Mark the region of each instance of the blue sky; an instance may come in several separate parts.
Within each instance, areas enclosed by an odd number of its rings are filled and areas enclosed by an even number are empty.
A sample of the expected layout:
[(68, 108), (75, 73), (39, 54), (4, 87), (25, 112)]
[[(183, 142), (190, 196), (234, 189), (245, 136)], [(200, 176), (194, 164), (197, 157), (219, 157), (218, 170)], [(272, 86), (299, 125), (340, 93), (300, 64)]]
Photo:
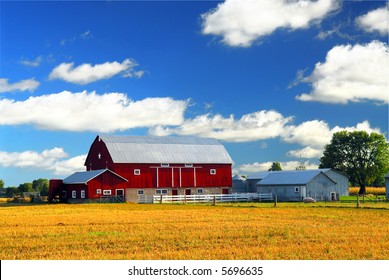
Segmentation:
[(224, 144), (234, 161), (233, 173), (248, 174), (268, 169), (273, 161), (281, 162), (284, 169), (294, 169), (301, 161), (309, 168), (317, 168), (324, 145), (329, 142), (333, 133), (342, 129), (376, 131), (388, 137), (389, 54), (388, 43), (388, 7), (386, 1), (261, 1), (228, 0), (224, 2), (210, 1), (96, 1), (85, 2), (29, 1), (25, 2), (1, 1), (0, 66), (0, 177), (8, 187), (40, 178), (64, 178), (76, 171), (84, 170), (83, 164), (90, 145), (97, 134), (156, 135), (191, 135), (217, 138)]

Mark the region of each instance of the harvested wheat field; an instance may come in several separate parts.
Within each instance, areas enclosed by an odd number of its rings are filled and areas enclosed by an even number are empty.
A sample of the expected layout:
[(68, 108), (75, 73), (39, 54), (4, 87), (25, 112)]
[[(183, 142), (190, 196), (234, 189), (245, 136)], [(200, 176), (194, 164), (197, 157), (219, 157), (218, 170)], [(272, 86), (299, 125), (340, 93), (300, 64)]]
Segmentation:
[(154, 260), (168, 259), (213, 260), (235, 259), (244, 260), (254, 259), (275, 260), (302, 260), (315, 259), (319, 260), (340, 259), (354, 260), (359, 259), (389, 259), (389, 210), (382, 208), (374, 209), (343, 207), (328, 207), (318, 204), (312, 205), (279, 203), (276, 209), (271, 204), (185, 205), (92, 204), (76, 205), (61, 204), (26, 206), (0, 206), (0, 259), (71, 259), (78, 260), (82, 259), (111, 260), (123, 259)]

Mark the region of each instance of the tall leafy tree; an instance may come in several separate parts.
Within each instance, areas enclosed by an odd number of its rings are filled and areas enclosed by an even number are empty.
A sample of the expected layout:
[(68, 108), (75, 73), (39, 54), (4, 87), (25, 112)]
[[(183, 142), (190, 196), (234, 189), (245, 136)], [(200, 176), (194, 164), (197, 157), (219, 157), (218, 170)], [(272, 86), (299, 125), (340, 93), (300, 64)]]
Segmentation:
[(48, 195), (49, 183), (48, 179), (39, 178), (41, 179), (34, 180), (32, 183), (32, 188), (36, 191), (40, 193), (42, 195)]
[(34, 191), (32, 187), (32, 183), (31, 183), (27, 182), (29, 183), (24, 183), (19, 185), (18, 188), (18, 192), (21, 193), (26, 192), (30, 192)]
[(382, 134), (374, 133), (368, 133), (364, 131), (356, 131), (352, 132), (344, 131), (339, 131), (341, 132), (334, 133), (331, 142), (325, 146), (323, 156), (320, 160), (321, 163), (319, 168), (333, 168), (339, 171), (346, 173), (349, 177), (351, 183), (360, 187), (359, 194), (364, 194), (366, 191), (366, 186), (370, 185), (377, 180), (385, 176), (385, 174), (389, 172), (389, 145)]
[(282, 171), (282, 168), (280, 163), (278, 162), (273, 162), (272, 165), (268, 170), (269, 171)]

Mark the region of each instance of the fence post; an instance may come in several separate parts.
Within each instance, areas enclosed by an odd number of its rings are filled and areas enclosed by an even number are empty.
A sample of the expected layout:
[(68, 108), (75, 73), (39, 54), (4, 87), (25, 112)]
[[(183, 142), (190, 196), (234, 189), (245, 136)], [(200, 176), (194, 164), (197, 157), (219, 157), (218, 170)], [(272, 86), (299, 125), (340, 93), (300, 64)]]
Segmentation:
[(162, 200), (163, 198), (161, 194), (160, 199), (160, 204), (162, 204)]
[(276, 195), (274, 198), (274, 207), (277, 207), (277, 201), (278, 199)]
[(216, 204), (216, 196), (214, 194), (213, 201), (213, 206), (217, 205)]
[(363, 202), (365, 202), (365, 194), (362, 195), (363, 199)]
[(355, 207), (359, 208), (360, 207), (359, 196), (357, 193), (357, 206)]

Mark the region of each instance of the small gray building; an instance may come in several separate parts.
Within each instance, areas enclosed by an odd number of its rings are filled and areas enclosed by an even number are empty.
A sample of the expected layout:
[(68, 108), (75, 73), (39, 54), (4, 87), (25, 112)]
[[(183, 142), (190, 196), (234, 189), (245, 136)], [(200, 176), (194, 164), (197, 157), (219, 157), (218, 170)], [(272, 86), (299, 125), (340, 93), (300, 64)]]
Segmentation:
[(386, 199), (389, 200), (389, 172), (385, 177), (386, 194)]
[(264, 178), (257, 183), (257, 192), (262, 193), (272, 193), (277, 197), (279, 201), (301, 201), (306, 197), (311, 197), (319, 201), (330, 200), (339, 200), (339, 194), (336, 190), (336, 182), (321, 171), (311, 170), (306, 171), (289, 171), (271, 172)]
[(247, 187), (246, 178), (243, 177), (237, 174), (232, 177), (232, 192), (235, 193), (247, 193)]
[(348, 187), (348, 177), (342, 173), (332, 169), (318, 169), (314, 170), (304, 170), (261, 172), (250, 176), (244, 181), (246, 185), (244, 188), (241, 181), (239, 186), (233, 182), (233, 192), (247, 192), (270, 193), (277, 196), (278, 201), (301, 201), (306, 197), (311, 197), (319, 201), (338, 201), (340, 196), (346, 196), (349, 194)]
[(268, 174), (270, 172), (260, 172), (253, 175), (249, 176), (245, 178), (237, 174), (232, 177), (232, 193), (255, 193), (257, 192), (257, 188), (256, 184)]

